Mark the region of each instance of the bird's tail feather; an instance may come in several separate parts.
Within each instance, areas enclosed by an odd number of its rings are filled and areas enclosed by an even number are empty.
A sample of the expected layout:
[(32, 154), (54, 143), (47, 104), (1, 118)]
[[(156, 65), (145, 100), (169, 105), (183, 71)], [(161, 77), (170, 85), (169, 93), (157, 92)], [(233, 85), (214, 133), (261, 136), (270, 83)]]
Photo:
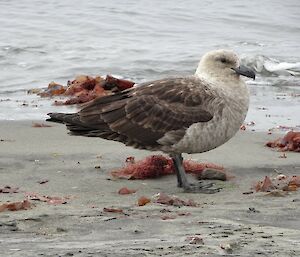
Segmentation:
[(101, 129), (106, 131), (107, 125), (103, 124), (103, 129), (100, 125), (98, 129), (88, 126), (87, 126), (81, 121), (79, 116), (78, 113), (73, 113), (69, 114), (63, 113), (48, 113), (47, 115), (51, 116), (49, 117), (51, 118), (46, 119), (46, 121), (60, 123), (62, 123), (66, 125), (68, 130), (69, 130), (69, 134), (74, 135), (86, 136), (93, 137), (98, 137)]
[(46, 121), (60, 123), (71, 123), (75, 124), (78, 123), (79, 119), (78, 114), (76, 113), (72, 113), (68, 114), (64, 113), (48, 113), (47, 115), (51, 117), (47, 119), (46, 120)]

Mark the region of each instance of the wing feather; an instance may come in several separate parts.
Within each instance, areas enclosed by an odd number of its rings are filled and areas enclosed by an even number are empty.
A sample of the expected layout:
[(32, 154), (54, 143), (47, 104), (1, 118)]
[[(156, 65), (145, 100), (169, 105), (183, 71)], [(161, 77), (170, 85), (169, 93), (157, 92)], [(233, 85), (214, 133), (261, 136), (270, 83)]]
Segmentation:
[(171, 145), (182, 138), (186, 129), (192, 124), (200, 122), (207, 122), (213, 118), (213, 113), (206, 109), (208, 101), (214, 100), (214, 95), (208, 90), (208, 86), (198, 79), (194, 77), (178, 78), (160, 80), (149, 82), (117, 94), (96, 99), (81, 110), (78, 114), (80, 122), (80, 126), (86, 129), (76, 129), (78, 123), (68, 127), (73, 132), (80, 133), (81, 130), (84, 136), (98, 136), (108, 139), (120, 141), (126, 144), (141, 148), (152, 149), (159, 149), (160, 144), (159, 140), (164, 137), (163, 143)]

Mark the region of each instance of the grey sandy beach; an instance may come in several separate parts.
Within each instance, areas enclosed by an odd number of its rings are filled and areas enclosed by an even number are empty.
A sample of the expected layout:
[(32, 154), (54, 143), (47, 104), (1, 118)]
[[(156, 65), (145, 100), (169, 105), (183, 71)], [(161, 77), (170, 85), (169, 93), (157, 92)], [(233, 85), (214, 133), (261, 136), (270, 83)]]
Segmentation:
[[(246, 194), (257, 180), (261, 180), (267, 175), (274, 176), (276, 170), (286, 175), (300, 174), (300, 159), (297, 153), (286, 153), (287, 158), (279, 158), (281, 153), (264, 147), (265, 142), (281, 136), (277, 134), (269, 135), (265, 132), (255, 132), (241, 131), (226, 144), (212, 151), (202, 154), (188, 155), (184, 157), (203, 162), (211, 162), (222, 165), (235, 177), (227, 182), (217, 181), (216, 185), (224, 188), (217, 194), (192, 194), (184, 193), (175, 185), (176, 178), (172, 175), (150, 180), (112, 180), (109, 171), (124, 166), (124, 161), (128, 155), (140, 159), (153, 153), (126, 147), (121, 144), (100, 139), (96, 139), (68, 136), (64, 125), (54, 124), (48, 128), (33, 128), (31, 121), (5, 122), (0, 125), (1, 144), (0, 151), (1, 186), (7, 185), (19, 187), (19, 193), (9, 194), (1, 194), (1, 202), (10, 201), (21, 201), (25, 199), (25, 193), (29, 192), (60, 197), (69, 196), (66, 204), (50, 205), (44, 202), (34, 201), (34, 207), (28, 210), (12, 212), (1, 212), (0, 217), (0, 256), (165, 256), (288, 256), (300, 256), (300, 197), (299, 192), (291, 192), (283, 197), (266, 196), (262, 193)], [(150, 203), (144, 206), (137, 206), (137, 201), (140, 196), (151, 197), (160, 192), (186, 199), (192, 199), (198, 203), (199, 207), (177, 207)], [(123, 187), (138, 189), (135, 194), (122, 196), (116, 192)], [(103, 212), (103, 207), (124, 209), (124, 214)], [(191, 244), (193, 236), (203, 239), (203, 243)], [(162, 220), (164, 214), (174, 218)], [(49, 180), (44, 184), (38, 184), (42, 180)]]

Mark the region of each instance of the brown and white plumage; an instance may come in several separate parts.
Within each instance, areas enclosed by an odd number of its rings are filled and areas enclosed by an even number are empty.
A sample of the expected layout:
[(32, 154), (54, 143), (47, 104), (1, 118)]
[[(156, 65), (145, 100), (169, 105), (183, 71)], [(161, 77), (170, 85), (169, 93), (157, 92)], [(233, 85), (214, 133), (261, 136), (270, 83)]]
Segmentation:
[[(191, 125), (198, 122), (206, 122), (212, 119), (212, 115), (205, 107), (210, 98), (209, 92), (205, 92), (205, 88), (195, 87), (194, 83), (196, 78), (193, 77), (189, 78), (176, 78), (153, 81), (119, 93), (115, 95), (98, 98), (79, 112), (75, 114), (64, 116), (61, 114), (49, 114), (54, 119), (60, 119), (65, 121), (71, 133), (77, 135), (96, 137), (119, 141), (134, 147), (155, 150), (159, 150), (163, 146), (171, 151), (172, 145), (178, 142), (183, 136), (187, 128)], [(160, 144), (159, 140), (169, 133), (171, 139)]]
[[(234, 135), (244, 120), (248, 108), (249, 98), (247, 89), (239, 74), (254, 78), (254, 73), (240, 68), (238, 58), (233, 52), (225, 50), (218, 50), (206, 54), (200, 62), (196, 73), (192, 76), (162, 79), (141, 84), (135, 87), (116, 94), (95, 99), (76, 114), (50, 113), (50, 121), (62, 122), (66, 124), (71, 134), (92, 137), (98, 137), (110, 140), (114, 140), (136, 148), (152, 150), (160, 150), (172, 154), (176, 166), (180, 166), (180, 153), (197, 153), (210, 150), (224, 143)], [(188, 185), (178, 177), (178, 182), (186, 189)]]

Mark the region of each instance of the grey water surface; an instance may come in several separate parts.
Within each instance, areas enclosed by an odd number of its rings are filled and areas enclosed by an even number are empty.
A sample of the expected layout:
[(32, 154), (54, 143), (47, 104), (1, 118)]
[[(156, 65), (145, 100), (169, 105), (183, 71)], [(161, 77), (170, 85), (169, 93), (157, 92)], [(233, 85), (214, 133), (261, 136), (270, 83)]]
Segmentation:
[[(64, 84), (69, 80), (80, 74), (93, 75), (101, 75), (112, 74), (139, 82), (170, 76), (184, 75), (193, 73), (201, 56), (209, 50), (221, 48), (233, 49), (241, 56), (242, 62), (256, 70), (258, 78), (254, 81), (248, 81), (251, 97), (251, 105), (246, 122), (256, 122), (252, 129), (263, 130), (282, 125), (295, 127), (300, 125), (300, 1), (296, 0), (254, 0), (250, 1), (172, 0), (159, 1), (155, 0), (110, 0), (88, 0), (84, 1), (74, 0), (0, 0), (0, 120), (44, 119), (48, 111), (74, 111), (76, 107), (60, 107), (50, 105), (54, 101), (47, 99), (40, 99), (37, 95), (27, 95), (27, 89), (45, 87), (52, 81)], [(24, 101), (29, 104), (24, 106)]]

